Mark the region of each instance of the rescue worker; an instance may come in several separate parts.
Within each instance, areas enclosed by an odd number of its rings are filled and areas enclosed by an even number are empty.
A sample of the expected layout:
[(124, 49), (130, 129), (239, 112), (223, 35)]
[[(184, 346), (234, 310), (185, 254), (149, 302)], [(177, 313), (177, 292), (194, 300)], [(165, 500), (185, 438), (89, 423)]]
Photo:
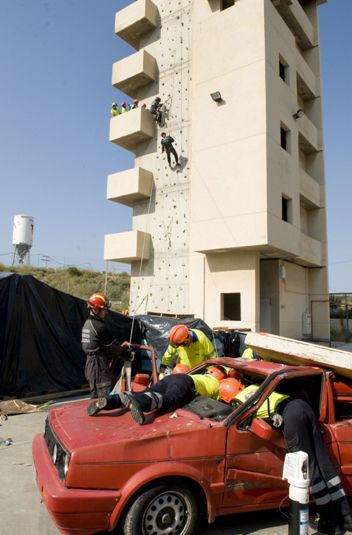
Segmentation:
[(215, 350), (212, 343), (202, 331), (197, 329), (189, 329), (186, 325), (180, 324), (171, 328), (169, 335), (169, 344), (162, 358), (159, 372), (166, 374), (171, 372), (173, 367), (177, 363), (181, 363), (191, 368), (209, 359), (216, 358)]
[(164, 132), (162, 132), (161, 135), (162, 139), (161, 141), (162, 153), (166, 152), (167, 160), (170, 167), (171, 167), (171, 158), (170, 154), (172, 153), (174, 157), (176, 165), (176, 166), (180, 166), (178, 158), (178, 154), (173, 146), (174, 140), (170, 135), (168, 135)]
[(107, 328), (105, 322), (110, 306), (110, 301), (107, 296), (98, 292), (90, 296), (87, 303), (90, 313), (82, 328), (82, 348), (86, 355), (85, 375), (90, 387), (91, 397), (94, 398), (108, 394), (111, 390), (113, 385), (113, 375), (109, 368), (109, 361), (111, 356), (115, 356), (127, 360), (131, 360), (132, 356), (129, 346), (121, 346)]
[(137, 99), (133, 99), (133, 101), (130, 105), (130, 110), (138, 108), (139, 100)]
[(162, 118), (161, 106), (162, 106), (160, 97), (156, 97), (153, 101), (150, 107), (150, 113), (154, 115), (154, 120), (160, 125)]
[(118, 107), (116, 102), (113, 102), (111, 106), (111, 117), (113, 117), (117, 116), (121, 114), (121, 112)]
[(124, 101), (122, 102), (121, 103), (121, 113), (124, 113), (129, 111), (127, 105), (125, 101)]
[(255, 352), (249, 347), (247, 347), (243, 352), (241, 356), (241, 358), (246, 359), (258, 360)]
[[(288, 450), (292, 452), (303, 451), (308, 454), (310, 486), (310, 493), (316, 504), (319, 518), (317, 525), (319, 533), (330, 535), (342, 535), (346, 529), (352, 532), (352, 521), (351, 510), (338, 472), (330, 459), (318, 421), (310, 405), (303, 399), (292, 399), (290, 396), (273, 391), (268, 397), (266, 401), (259, 407), (256, 416), (265, 420), (271, 420), (273, 426), (282, 429)], [(250, 385), (239, 393), (232, 395), (231, 391), (227, 396), (219, 396), (228, 403), (244, 402), (252, 396), (257, 389), (259, 385)]]
[[(124, 406), (130, 409), (133, 419), (142, 426), (145, 422), (145, 412), (149, 412), (155, 410), (159, 410), (163, 412), (169, 412), (181, 407), (190, 402), (198, 395), (216, 399), (219, 397), (219, 386), (226, 376), (227, 370), (224, 366), (212, 366), (208, 368), (204, 374), (200, 374), (188, 375), (184, 373), (179, 373), (168, 375), (141, 393), (122, 393), (115, 395), (111, 395), (100, 398), (88, 406), (87, 411), (90, 416), (97, 414), (100, 410), (112, 410)], [(238, 391), (244, 387), (240, 382), (232, 379), (238, 383)]]

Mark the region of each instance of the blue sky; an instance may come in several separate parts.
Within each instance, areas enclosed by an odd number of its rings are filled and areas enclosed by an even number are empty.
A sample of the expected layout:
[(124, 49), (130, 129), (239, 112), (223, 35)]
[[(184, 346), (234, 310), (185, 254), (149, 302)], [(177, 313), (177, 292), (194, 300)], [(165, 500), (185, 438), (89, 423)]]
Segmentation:
[[(103, 234), (131, 230), (131, 209), (106, 200), (106, 175), (134, 166), (132, 154), (109, 143), (108, 138), (110, 104), (114, 100), (121, 101), (122, 95), (111, 86), (111, 71), (113, 62), (131, 53), (132, 49), (114, 34), (114, 14), (132, 0), (0, 0), (0, 154), (1, 207), (0, 214), (0, 262), (11, 264), (13, 215), (22, 213), (35, 216), (35, 229), (31, 259), (34, 266), (44, 265), (43, 254), (52, 258), (48, 265), (54, 267), (69, 264), (101, 270), (105, 269), (103, 258)], [(352, 0), (331, 0), (320, 8), (321, 55), (325, 136), (325, 152), (328, 217), (330, 291), (352, 291), (352, 256), (349, 219), (352, 189), (350, 132), (352, 120), (351, 32)], [(109, 269), (128, 270), (126, 265), (109, 263)]]

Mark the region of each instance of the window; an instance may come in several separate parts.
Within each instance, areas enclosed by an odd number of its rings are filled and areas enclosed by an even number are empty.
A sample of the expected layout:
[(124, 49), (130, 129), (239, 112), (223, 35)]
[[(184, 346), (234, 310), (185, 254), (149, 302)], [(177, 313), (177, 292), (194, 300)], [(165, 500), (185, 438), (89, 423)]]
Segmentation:
[(241, 293), (225, 293), (221, 295), (222, 299), (222, 319), (226, 320), (241, 321)]
[(287, 131), (282, 127), (280, 127), (280, 143), (282, 148), (286, 150), (287, 150)]
[(235, 2), (235, 0), (221, 0), (221, 5), (220, 9), (221, 11), (233, 6), (234, 6)]
[(289, 82), (289, 69), (288, 64), (284, 58), (280, 55), (279, 58), (279, 75), (282, 80), (286, 83), (288, 84)]
[(292, 200), (285, 196), (282, 196), (282, 220), (291, 223), (292, 219)]

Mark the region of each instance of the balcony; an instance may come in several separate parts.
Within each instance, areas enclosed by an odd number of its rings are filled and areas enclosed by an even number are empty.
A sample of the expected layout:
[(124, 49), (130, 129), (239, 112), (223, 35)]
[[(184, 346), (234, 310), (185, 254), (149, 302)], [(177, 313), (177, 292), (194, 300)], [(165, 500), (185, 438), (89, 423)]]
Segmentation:
[(308, 100), (320, 96), (320, 86), (319, 81), (304, 59), (299, 52), (296, 57), (297, 57), (297, 92), (304, 100)]
[(316, 46), (317, 42), (316, 34), (313, 26), (299, 2), (298, 0), (273, 0), (273, 2), (281, 16), (296, 38), (298, 45), (304, 50)]
[(132, 97), (136, 97), (138, 89), (154, 81), (156, 77), (156, 61), (154, 57), (144, 50), (141, 50), (113, 64), (112, 75), (112, 85), (126, 94)]
[(310, 207), (318, 208), (321, 207), (321, 188), (320, 184), (305, 171), (301, 167), (300, 172), (300, 193)]
[(322, 146), (321, 133), (312, 122), (306, 115), (305, 115), (297, 120), (297, 125), (299, 133), (299, 146), (302, 151), (307, 154), (320, 151), (322, 150)]
[(132, 46), (137, 49), (139, 48), (140, 40), (143, 36), (157, 27), (158, 21), (158, 7), (150, 0), (138, 0), (133, 2), (120, 11), (116, 13), (115, 24), (115, 32), (119, 37), (123, 39)]
[(155, 122), (152, 115), (147, 109), (141, 108), (136, 108), (136, 109), (123, 113), (120, 115), (110, 119), (109, 141), (116, 144), (131, 151), (135, 151), (138, 144), (148, 140), (154, 137)]
[(108, 261), (112, 261), (125, 263), (129, 263), (140, 260), (148, 260), (150, 256), (151, 242), (151, 238), (150, 234), (140, 231), (131, 231), (105, 235), (104, 246), (104, 259)]
[(151, 194), (153, 181), (153, 173), (140, 167), (137, 167), (121, 172), (108, 175), (107, 188), (107, 199), (116, 202), (132, 207), (135, 202), (148, 198)]

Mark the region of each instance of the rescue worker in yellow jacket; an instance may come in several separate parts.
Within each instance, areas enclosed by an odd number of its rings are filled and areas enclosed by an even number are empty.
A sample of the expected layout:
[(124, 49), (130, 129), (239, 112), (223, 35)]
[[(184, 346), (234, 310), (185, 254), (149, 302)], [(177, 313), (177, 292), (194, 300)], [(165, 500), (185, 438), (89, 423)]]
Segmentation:
[[(210, 365), (204, 374), (198, 374), (188, 375), (184, 373), (174, 373), (168, 375), (141, 393), (123, 393), (105, 396), (90, 404), (87, 409), (88, 415), (93, 416), (102, 410), (112, 410), (124, 406), (130, 409), (134, 420), (141, 425), (145, 422), (145, 413), (155, 410), (160, 410), (163, 412), (169, 412), (181, 407), (193, 400), (198, 395), (215, 399), (219, 399), (219, 386), (226, 376), (228, 368), (221, 366)], [(237, 383), (237, 392), (244, 387), (239, 381), (231, 379)]]
[(113, 117), (117, 116), (121, 114), (121, 112), (118, 107), (116, 102), (113, 102), (111, 106), (111, 117)]
[(191, 368), (201, 363), (206, 360), (211, 359), (216, 357), (214, 346), (207, 336), (201, 330), (195, 329), (190, 329), (186, 326), (181, 324), (173, 327), (169, 333), (169, 344), (167, 349), (162, 358), (160, 369), (160, 373), (165, 375), (171, 372), (175, 364), (180, 363), (185, 365)]

